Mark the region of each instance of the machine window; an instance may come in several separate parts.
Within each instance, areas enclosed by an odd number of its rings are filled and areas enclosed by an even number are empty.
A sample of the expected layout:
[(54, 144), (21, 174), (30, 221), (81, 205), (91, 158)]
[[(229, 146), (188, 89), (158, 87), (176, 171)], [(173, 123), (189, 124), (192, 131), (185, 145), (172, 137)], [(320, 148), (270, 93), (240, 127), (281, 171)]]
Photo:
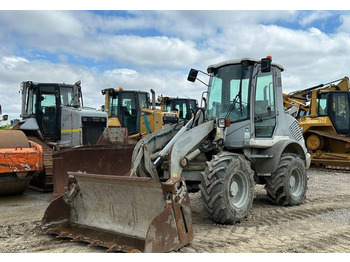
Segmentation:
[(208, 115), (211, 120), (218, 117), (228, 117), (232, 123), (233, 122), (241, 121), (249, 118), (249, 86), (252, 69), (252, 66), (243, 67), (240, 63), (235, 65), (227, 66), (217, 69), (217, 72), (211, 77), (210, 84), (210, 95), (208, 98)]
[(255, 133), (256, 137), (272, 137), (276, 123), (275, 103), (274, 96), (274, 86), (272, 72), (267, 72), (265, 73), (259, 72), (257, 78), (255, 98), (254, 118), (255, 126)]

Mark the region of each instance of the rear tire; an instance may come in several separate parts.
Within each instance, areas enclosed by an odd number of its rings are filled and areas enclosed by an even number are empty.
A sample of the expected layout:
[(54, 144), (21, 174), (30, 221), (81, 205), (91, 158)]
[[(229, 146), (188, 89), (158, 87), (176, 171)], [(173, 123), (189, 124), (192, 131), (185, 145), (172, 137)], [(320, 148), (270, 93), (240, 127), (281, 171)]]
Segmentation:
[(300, 204), (304, 201), (306, 197), (307, 185), (307, 174), (305, 165), (302, 159), (298, 155), (294, 154), (282, 154), (277, 170), (268, 178), (266, 178), (266, 183), (265, 187), (268, 196), (271, 201), (278, 205), (285, 206), (291, 206)]
[(223, 153), (213, 157), (211, 161), (207, 162), (207, 166), (204, 172), (202, 172), (202, 180), (199, 186), (201, 190), (201, 200), (210, 217), (219, 223), (224, 224), (234, 224), (241, 221), (247, 217), (252, 205), (254, 197), (254, 189), (255, 185), (254, 178), (254, 173), (251, 168), (249, 162), (242, 156), (235, 154), (227, 153)]

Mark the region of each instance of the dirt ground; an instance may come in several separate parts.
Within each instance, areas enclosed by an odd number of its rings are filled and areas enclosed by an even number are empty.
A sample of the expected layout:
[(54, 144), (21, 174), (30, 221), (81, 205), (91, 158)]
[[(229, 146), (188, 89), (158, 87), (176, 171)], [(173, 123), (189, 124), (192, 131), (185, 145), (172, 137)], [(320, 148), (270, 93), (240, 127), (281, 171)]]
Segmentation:
[[(253, 209), (246, 221), (236, 225), (219, 225), (209, 219), (200, 202), (200, 193), (190, 194), (195, 235), (192, 242), (177, 252), (184, 253), (318, 253), (350, 253), (350, 172), (330, 171), (311, 169), (308, 172), (309, 180), (308, 185), (307, 198), (303, 205), (292, 207), (283, 207), (272, 205), (268, 200), (263, 186), (256, 186), (256, 197), (253, 204)], [(88, 247), (83, 243), (76, 242), (72, 243), (68, 240), (57, 239), (52, 236), (43, 234), (37, 228), (50, 199), (51, 193), (40, 193), (27, 189), (23, 195), (15, 196), (0, 197), (0, 253), (7, 253), (94, 253), (105, 252), (104, 248)]]

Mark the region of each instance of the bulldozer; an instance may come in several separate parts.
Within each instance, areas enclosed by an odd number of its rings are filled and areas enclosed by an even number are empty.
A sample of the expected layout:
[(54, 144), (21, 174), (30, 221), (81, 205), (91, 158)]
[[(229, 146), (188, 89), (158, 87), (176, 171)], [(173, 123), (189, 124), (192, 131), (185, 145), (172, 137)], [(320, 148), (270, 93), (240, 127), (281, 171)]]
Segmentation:
[[(26, 190), (34, 174), (42, 169), (42, 154), (43, 154), (41, 146), (33, 142), (28, 140), (22, 131), (0, 130), (0, 195), (19, 194)], [(0, 121), (8, 121), (8, 115), (3, 115)], [(2, 115), (1, 104), (0, 106), (0, 115)]]
[(13, 130), (20, 130), (24, 132), (29, 140), (41, 145), (43, 149), (43, 163), (44, 167), (42, 171), (34, 176), (30, 183), (30, 188), (40, 191), (53, 191), (52, 156), (53, 152), (61, 149), (82, 145), (88, 145), (96, 143), (107, 126), (107, 114), (92, 108), (84, 107), (80, 80), (73, 85), (56, 83), (37, 83), (30, 81), (21, 82), (20, 89), (22, 97), (21, 120), (15, 121), (12, 127)]
[[(141, 139), (136, 145), (132, 154), (130, 171), (126, 173), (115, 170), (114, 174), (105, 174), (102, 165), (98, 173), (92, 173), (87, 170), (69, 170), (68, 191), (50, 203), (42, 220), (42, 229), (60, 238), (65, 238), (86, 242), (91, 246), (107, 247), (109, 251), (144, 252), (165, 252), (176, 250), (189, 243), (193, 237), (193, 226), (187, 186), (200, 191), (203, 204), (210, 217), (219, 224), (234, 224), (242, 221), (248, 217), (255, 195), (255, 184), (264, 184), (269, 199), (276, 205), (291, 206), (303, 203), (307, 189), (307, 170), (310, 165), (310, 155), (307, 151), (298, 121), (283, 110), (281, 72), (285, 69), (268, 57), (260, 60), (245, 58), (227, 61), (209, 66), (205, 74), (209, 76), (208, 90), (204, 107), (198, 109), (189, 121), (182, 121), (159, 130)], [(189, 81), (194, 82), (198, 77), (199, 70), (191, 69), (188, 76)]]
[(163, 111), (174, 112), (174, 111), (178, 113), (179, 115), (179, 120), (183, 120), (192, 118), (193, 114), (197, 111), (198, 107), (198, 101), (195, 99), (185, 98), (173, 97), (161, 96), (157, 98), (160, 102), (161, 108)]
[(334, 80), (326, 84), (322, 84), (305, 89), (293, 92), (287, 95), (295, 99), (304, 99), (304, 106), (308, 101), (308, 113), (299, 119), (299, 124), (302, 128), (304, 137), (308, 151), (311, 154), (312, 164), (318, 167), (322, 167), (332, 169), (339, 169), (350, 170), (350, 141), (349, 137), (350, 131), (350, 114), (349, 103), (350, 93), (349, 78), (345, 76), (341, 79)]
[(138, 139), (162, 128), (164, 125), (178, 122), (178, 115), (167, 111), (156, 109), (155, 100), (155, 91), (151, 88), (152, 98), (152, 105), (150, 101), (150, 97), (148, 92), (141, 91), (125, 90), (121, 87), (118, 89), (112, 89), (114, 88), (104, 89), (101, 91), (105, 98), (104, 112), (105, 110), (108, 115), (108, 127), (126, 127), (128, 130), (129, 138), (136, 138)]

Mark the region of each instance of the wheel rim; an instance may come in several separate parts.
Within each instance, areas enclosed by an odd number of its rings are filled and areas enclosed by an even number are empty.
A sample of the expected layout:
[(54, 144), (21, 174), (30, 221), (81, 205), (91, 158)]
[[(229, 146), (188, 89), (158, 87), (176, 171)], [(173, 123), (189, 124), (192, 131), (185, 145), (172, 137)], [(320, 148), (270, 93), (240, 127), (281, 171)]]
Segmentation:
[(243, 173), (237, 173), (235, 174), (234, 174), (231, 180), (230, 187), (230, 201), (232, 205), (238, 208), (243, 207), (246, 202), (248, 198), (248, 181), (246, 177)]
[(298, 169), (293, 169), (290, 176), (289, 183), (290, 191), (292, 196), (297, 197), (302, 193), (303, 186), (302, 177), (302, 172)]

